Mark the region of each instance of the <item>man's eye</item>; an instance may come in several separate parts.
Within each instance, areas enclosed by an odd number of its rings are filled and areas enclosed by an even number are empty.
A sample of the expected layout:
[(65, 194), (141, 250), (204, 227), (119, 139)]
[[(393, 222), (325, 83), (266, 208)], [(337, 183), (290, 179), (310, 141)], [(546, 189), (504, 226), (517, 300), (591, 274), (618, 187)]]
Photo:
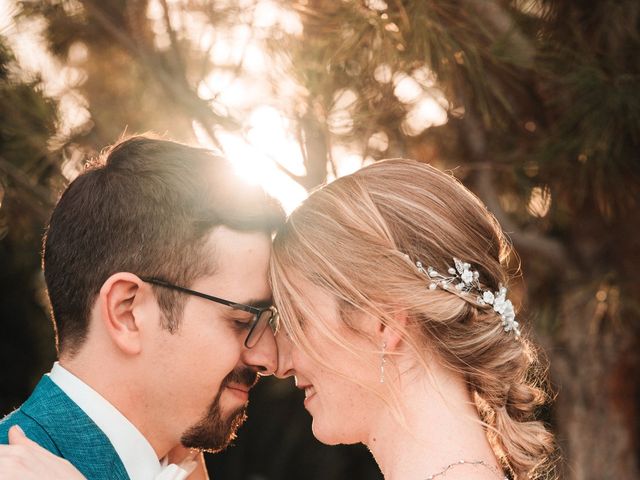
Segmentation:
[(251, 327), (252, 323), (252, 319), (250, 318), (246, 318), (248, 319), (233, 319), (234, 326), (239, 330), (247, 330)]

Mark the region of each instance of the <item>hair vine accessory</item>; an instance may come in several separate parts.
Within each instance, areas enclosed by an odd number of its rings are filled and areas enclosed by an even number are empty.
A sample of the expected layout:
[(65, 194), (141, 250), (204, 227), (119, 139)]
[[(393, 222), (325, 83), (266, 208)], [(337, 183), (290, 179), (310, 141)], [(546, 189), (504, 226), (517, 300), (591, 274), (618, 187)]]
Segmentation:
[(443, 275), (430, 266), (425, 269), (423, 265), (420, 261), (416, 261), (415, 264), (419, 271), (428, 277), (431, 281), (429, 285), (429, 289), (433, 290), (439, 287), (444, 290), (451, 291), (466, 295), (477, 294), (475, 301), (480, 305), (491, 305), (496, 312), (501, 316), (503, 328), (505, 332), (513, 331), (517, 339), (521, 335), (519, 324), (515, 319), (515, 312), (512, 302), (506, 298), (507, 291), (506, 287), (500, 285), (497, 293), (482, 289), (479, 280), (479, 274), (477, 270), (472, 270), (470, 264), (453, 257), (455, 267), (449, 267), (447, 271), (449, 275)]

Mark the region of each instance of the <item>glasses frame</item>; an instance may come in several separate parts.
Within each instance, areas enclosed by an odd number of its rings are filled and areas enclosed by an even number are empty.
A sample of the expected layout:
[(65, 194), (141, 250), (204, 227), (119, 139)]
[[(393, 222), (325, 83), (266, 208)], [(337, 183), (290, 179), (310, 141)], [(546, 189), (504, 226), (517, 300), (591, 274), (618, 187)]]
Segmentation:
[(164, 280), (153, 277), (139, 277), (143, 282), (166, 288), (194, 296), (201, 298), (220, 304), (231, 307), (232, 309), (244, 311), (254, 315), (252, 322), (244, 342), (245, 348), (249, 349), (257, 344), (264, 333), (266, 327), (260, 332), (253, 345), (249, 346), (249, 341), (254, 333), (260, 318), (264, 312), (270, 311), (271, 315), (267, 321), (267, 326), (269, 326), (275, 335), (278, 329), (279, 323), (278, 312), (275, 306), (271, 305), (267, 307), (257, 307), (228, 300), (172, 284)]

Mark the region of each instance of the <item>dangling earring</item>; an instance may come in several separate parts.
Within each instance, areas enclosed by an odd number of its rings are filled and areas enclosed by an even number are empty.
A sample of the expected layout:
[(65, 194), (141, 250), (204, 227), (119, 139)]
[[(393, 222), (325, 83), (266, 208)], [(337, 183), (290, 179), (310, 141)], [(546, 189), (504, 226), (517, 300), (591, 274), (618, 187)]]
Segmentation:
[(384, 383), (384, 372), (386, 361), (385, 353), (386, 347), (386, 342), (383, 342), (382, 349), (381, 359), (380, 368), (380, 383)]

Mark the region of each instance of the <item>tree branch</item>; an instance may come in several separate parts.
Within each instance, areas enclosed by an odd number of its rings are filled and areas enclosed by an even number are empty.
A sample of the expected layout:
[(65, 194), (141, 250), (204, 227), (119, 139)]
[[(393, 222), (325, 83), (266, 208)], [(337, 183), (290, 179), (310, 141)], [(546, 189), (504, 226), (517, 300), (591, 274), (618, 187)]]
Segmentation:
[(181, 55), (179, 46), (177, 38), (175, 31), (172, 26), (170, 17), (169, 8), (167, 0), (160, 0), (161, 5), (163, 9), (163, 16), (166, 29), (170, 39), (171, 44), (171, 48), (173, 53), (177, 68), (180, 71), (184, 71), (184, 63)]
[(99, 24), (111, 35), (113, 39), (135, 58), (137, 58), (149, 73), (150, 78), (156, 79), (165, 92), (181, 104), (185, 109), (193, 114), (195, 120), (199, 122), (213, 144), (220, 148), (220, 144), (211, 125), (219, 124), (231, 129), (238, 129), (239, 123), (229, 117), (223, 117), (214, 113), (208, 105), (188, 86), (188, 82), (184, 76), (178, 77), (168, 74), (154, 53), (135, 44), (129, 36), (95, 5), (91, 2), (87, 2), (86, 6)]
[[(571, 268), (566, 249), (562, 243), (533, 231), (521, 229), (501, 207), (494, 185), (492, 168), (482, 168), (477, 170), (475, 186), (478, 194), (488, 208), (495, 216), (505, 232), (507, 232), (518, 249), (529, 251), (534, 255), (538, 255), (566, 270)], [(487, 144), (486, 134), (479, 121), (471, 111), (467, 111), (464, 118), (460, 123), (460, 137), (466, 144), (474, 162), (484, 165), (491, 165), (485, 160)]]

